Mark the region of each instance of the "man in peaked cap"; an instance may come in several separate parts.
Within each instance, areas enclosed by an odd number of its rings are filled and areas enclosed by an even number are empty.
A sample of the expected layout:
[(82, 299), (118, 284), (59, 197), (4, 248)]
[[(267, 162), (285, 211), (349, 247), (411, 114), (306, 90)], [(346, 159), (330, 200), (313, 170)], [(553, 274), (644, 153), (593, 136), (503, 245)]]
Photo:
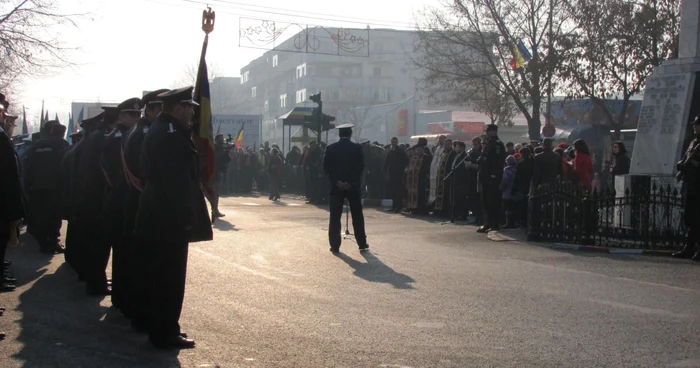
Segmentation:
[(151, 267), (149, 276), (151, 288), (149, 292), (151, 297), (149, 323), (149, 341), (158, 348), (193, 348), (195, 343), (181, 334), (179, 322), (184, 295), (187, 263), (188, 243), (213, 239), (210, 219), (201, 187), (199, 173), (199, 155), (191, 139), (190, 123), (197, 103), (192, 100), (193, 86), (161, 93), (157, 96), (163, 101), (163, 111), (145, 134), (141, 156), (141, 172), (143, 176), (143, 185), (135, 227), (135, 234), (141, 246), (151, 251), (155, 260)]
[(124, 202), (127, 196), (128, 188), (125, 177), (122, 163), (121, 146), (123, 137), (130, 128), (135, 126), (140, 117), (143, 104), (139, 98), (130, 98), (119, 104), (116, 108), (117, 120), (114, 128), (104, 140), (100, 165), (106, 179), (105, 194), (105, 200), (102, 217), (103, 232), (105, 245), (112, 248), (112, 290), (111, 299), (114, 306), (119, 309), (128, 317), (130, 316), (126, 296), (126, 283), (128, 273), (126, 244), (124, 237)]
[(55, 121), (49, 121), (44, 125), (52, 128), (45, 137), (31, 147), (27, 155), (23, 170), (24, 186), (33, 225), (32, 234), (39, 244), (41, 253), (50, 254), (64, 253), (64, 248), (59, 241), (60, 231), (62, 223), (61, 186), (61, 163), (70, 146), (64, 138), (66, 127)]
[(485, 130), (487, 139), (480, 158), (478, 174), (482, 191), (482, 205), (486, 215), (486, 223), (476, 231), (480, 233), (486, 233), (492, 230), (500, 230), (500, 215), (502, 210), (501, 203), (501, 194), (500, 187), (506, 155), (507, 157), (505, 146), (498, 136), (498, 126), (494, 124), (488, 124)]
[(339, 141), (327, 146), (323, 159), (323, 169), (330, 183), (330, 205), (329, 240), (331, 252), (338, 253), (341, 243), (341, 220), (344, 201), (347, 199), (350, 207), (355, 237), (361, 252), (369, 249), (366, 238), (363, 212), (362, 211), (361, 194), (362, 176), (365, 166), (362, 146), (351, 141), (353, 124), (344, 124), (337, 127), (339, 132)]
[(85, 236), (85, 249), (84, 276), (86, 283), (86, 291), (89, 295), (100, 296), (108, 295), (112, 292), (109, 287), (105, 271), (109, 260), (110, 250), (109, 240), (105, 239), (102, 226), (102, 216), (104, 209), (104, 194), (107, 183), (101, 167), (102, 152), (107, 137), (116, 123), (119, 115), (117, 105), (102, 105), (103, 115), (101, 120), (96, 120), (95, 128), (80, 144), (83, 148), (79, 159), (76, 163), (78, 167), (76, 185), (76, 218)]
[(77, 272), (80, 281), (85, 281), (86, 277), (86, 266), (88, 258), (88, 248), (86, 248), (86, 231), (78, 219), (77, 204), (77, 199), (80, 198), (80, 179), (81, 173), (78, 166), (85, 150), (85, 139), (96, 129), (98, 122), (101, 122), (104, 116), (104, 111), (96, 116), (83, 120), (80, 124), (82, 135), (80, 141), (75, 144), (68, 152), (65, 156), (62, 165), (64, 168), (64, 190), (66, 194), (64, 197), (64, 215), (68, 221), (65, 244), (65, 256), (66, 262)]
[(128, 188), (124, 211), (124, 242), (127, 246), (126, 253), (126, 260), (129, 272), (127, 276), (126, 299), (131, 320), (132, 327), (139, 332), (147, 332), (149, 298), (148, 287), (149, 282), (148, 271), (153, 263), (153, 258), (145, 246), (142, 246), (134, 236), (134, 222), (137, 214), (140, 197), (143, 186), (143, 177), (141, 173), (140, 160), (144, 138), (151, 125), (162, 111), (162, 102), (157, 96), (162, 93), (170, 91), (167, 89), (160, 89), (144, 95), (141, 100), (144, 106), (144, 113), (137, 123), (124, 134), (121, 142), (123, 170), (126, 176)]

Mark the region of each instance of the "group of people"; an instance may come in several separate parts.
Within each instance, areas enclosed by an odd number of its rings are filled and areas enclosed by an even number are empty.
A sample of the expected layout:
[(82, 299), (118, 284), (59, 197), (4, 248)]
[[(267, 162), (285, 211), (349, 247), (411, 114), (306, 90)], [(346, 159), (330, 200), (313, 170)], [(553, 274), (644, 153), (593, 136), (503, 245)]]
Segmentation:
[[(55, 120), (43, 124), (38, 138), (25, 147), (21, 159), (10, 142), (15, 117), (6, 115), (8, 103), (3, 99), (4, 136), (0, 141), (3, 181), (2, 220), (11, 226), (0, 229), (0, 246), (6, 246), (10, 234), (18, 236), (22, 221), (26, 223), (28, 233), (36, 240), (42, 253), (53, 254), (65, 252), (65, 260), (75, 271), (80, 281), (85, 282), (87, 294), (93, 296), (111, 295), (111, 303), (129, 319), (135, 331), (148, 333), (149, 341), (158, 348), (187, 348), (195, 345), (180, 328), (179, 321), (185, 289), (188, 243), (213, 239), (211, 224), (200, 180), (200, 157), (191, 136), (191, 123), (196, 103), (192, 98), (192, 86), (175, 90), (159, 89), (138, 98), (130, 98), (117, 105), (103, 105), (101, 114), (81, 121), (82, 132), (72, 136), (72, 147), (63, 138), (67, 128)], [(65, 248), (58, 240), (63, 219), (67, 221)], [(3, 268), (2, 287), (4, 291), (14, 288)], [(112, 279), (105, 272), (112, 252)]]

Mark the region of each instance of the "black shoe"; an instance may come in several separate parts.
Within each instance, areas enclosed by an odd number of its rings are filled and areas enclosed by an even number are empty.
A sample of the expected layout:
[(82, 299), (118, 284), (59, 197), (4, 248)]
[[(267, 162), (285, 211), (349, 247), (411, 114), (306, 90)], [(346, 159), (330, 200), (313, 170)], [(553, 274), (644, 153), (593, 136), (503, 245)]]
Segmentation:
[(680, 259), (684, 259), (693, 257), (693, 247), (687, 246), (687, 245), (680, 251), (672, 254), (671, 256), (674, 258)]
[(700, 262), (700, 250), (698, 250), (691, 259), (694, 261), (699, 262)]
[(12, 265), (12, 261), (10, 260), (5, 260), (4, 263), (5, 266), (10, 266)]
[(54, 249), (54, 253), (57, 254), (61, 254), (65, 253), (65, 245), (61, 244), (62, 243), (57, 243)]
[(161, 340), (151, 340), (151, 342), (156, 348), (163, 349), (185, 349), (194, 348), (196, 344), (194, 340), (188, 339), (178, 335), (173, 337), (172, 337)]
[(270, 200), (273, 200), (274, 197), (271, 195), (267, 198)]
[(4, 332), (0, 332), (0, 340), (4, 340), (6, 337), (6, 333)]
[(106, 296), (111, 295), (111, 289), (107, 286), (103, 287), (105, 288), (86, 288), (86, 291), (89, 296)]
[(491, 229), (487, 226), (484, 225), (477, 229), (477, 233), (486, 233), (490, 231)]
[(15, 290), (16, 288), (17, 287), (13, 284), (9, 283), (3, 283), (1, 284), (0, 285), (0, 292), (10, 292)]
[(339, 253), (339, 247), (332, 247), (331, 246), (330, 251), (333, 253)]
[(368, 244), (364, 244), (359, 246), (359, 249), (362, 253), (363, 251), (367, 251), (369, 250), (369, 246)]

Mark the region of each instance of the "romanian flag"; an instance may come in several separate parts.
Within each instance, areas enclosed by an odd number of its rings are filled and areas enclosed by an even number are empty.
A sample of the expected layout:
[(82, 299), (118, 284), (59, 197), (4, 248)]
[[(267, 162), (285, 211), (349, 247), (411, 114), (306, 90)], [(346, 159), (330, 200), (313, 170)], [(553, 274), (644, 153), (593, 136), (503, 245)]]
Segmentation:
[(43, 126), (46, 121), (44, 119), (45, 116), (44, 111), (44, 102), (42, 99), (42, 107), (40, 117), (40, 127), (44, 128), (43, 127)]
[(533, 58), (532, 57), (528, 49), (524, 44), (522, 40), (518, 40), (517, 46), (513, 51), (514, 56), (510, 63), (511, 68), (516, 69), (520, 68)]
[(237, 137), (235, 143), (235, 147), (238, 148), (240, 148), (241, 147), (244, 133), (244, 128), (245, 124), (244, 122), (237, 135)]
[(200, 172), (201, 176), (200, 178), (206, 193), (211, 198), (215, 198), (216, 195), (213, 184), (214, 176), (214, 159), (212, 119), (211, 118), (211, 100), (207, 67), (205, 58), (208, 41), (208, 37), (206, 37), (204, 42), (201, 56), (198, 71), (194, 94), (194, 100), (200, 104), (196, 112), (193, 127), (193, 133), (201, 159)]

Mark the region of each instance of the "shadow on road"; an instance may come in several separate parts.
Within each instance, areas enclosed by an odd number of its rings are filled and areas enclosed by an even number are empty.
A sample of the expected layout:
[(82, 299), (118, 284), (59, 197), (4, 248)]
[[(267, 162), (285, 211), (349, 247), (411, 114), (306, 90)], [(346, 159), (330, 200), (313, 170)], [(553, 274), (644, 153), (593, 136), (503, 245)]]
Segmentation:
[[(159, 351), (151, 346), (146, 335), (138, 334), (131, 329), (129, 322), (116, 310), (103, 305), (104, 297), (90, 297), (85, 294), (85, 285), (76, 280), (74, 271), (64, 262), (52, 273), (46, 273), (19, 295), (19, 304), (15, 309), (20, 315), (18, 336), (9, 335), (7, 339), (16, 339), (23, 347), (12, 356), (26, 367), (121, 367), (125, 366), (142, 367), (181, 367), (177, 351)], [(16, 272), (18, 279), (25, 277), (25, 271), (33, 268), (38, 263), (33, 259), (39, 257), (30, 253), (25, 255), (13, 254), (13, 266), (17, 265)]]
[(239, 230), (235, 228), (235, 225), (221, 218), (217, 218), (213, 225), (215, 229), (222, 231), (228, 231), (232, 230), (233, 231), (237, 231)]
[(355, 270), (354, 274), (358, 277), (371, 282), (386, 283), (393, 285), (396, 289), (415, 289), (411, 284), (416, 281), (408, 276), (397, 272), (385, 264), (373, 254), (369, 252), (362, 252), (361, 254), (366, 261), (366, 263), (361, 262), (354, 259), (343, 253), (335, 253), (335, 256), (339, 258)]

